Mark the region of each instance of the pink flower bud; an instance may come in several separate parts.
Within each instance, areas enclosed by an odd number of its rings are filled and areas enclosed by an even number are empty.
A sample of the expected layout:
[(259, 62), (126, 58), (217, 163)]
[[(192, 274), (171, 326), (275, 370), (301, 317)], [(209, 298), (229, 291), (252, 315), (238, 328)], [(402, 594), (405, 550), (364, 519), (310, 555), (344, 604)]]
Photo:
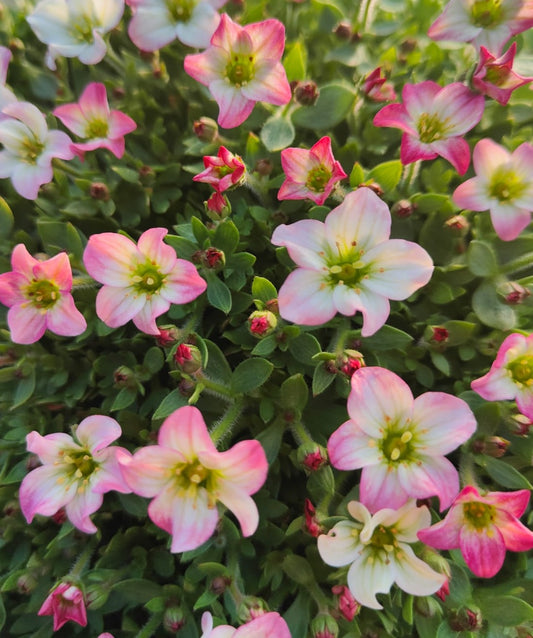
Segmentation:
[(354, 598), (348, 587), (341, 585), (335, 585), (331, 590), (334, 595), (338, 597), (337, 604), (337, 608), (341, 615), (347, 620), (351, 622), (355, 616), (359, 613), (361, 606)]
[(306, 531), (312, 536), (316, 538), (323, 532), (323, 528), (318, 521), (316, 517), (316, 512), (315, 508), (312, 503), (309, 499), (305, 499), (304, 506), (304, 519), (305, 521), (304, 526)]
[(215, 142), (218, 137), (218, 126), (216, 122), (212, 119), (208, 117), (202, 117), (193, 123), (193, 129), (195, 134), (201, 141), (206, 142)]
[(315, 617), (311, 623), (311, 634), (312, 638), (337, 638), (339, 630), (337, 623), (331, 615), (327, 614), (320, 614)]
[(227, 197), (216, 190), (204, 204), (206, 213), (209, 218), (214, 221), (219, 221), (229, 216), (232, 210), (231, 205)]
[(303, 82), (298, 82), (295, 87), (293, 92), (295, 100), (300, 104), (306, 106), (311, 106), (315, 104), (320, 94), (317, 85), (314, 81), (307, 81)]
[(56, 586), (45, 600), (38, 613), (39, 616), (46, 615), (53, 615), (53, 630), (57, 632), (67, 621), (71, 620), (82, 626), (87, 626), (87, 620), (86, 611), (83, 593), (77, 586), (67, 582), (63, 582)]
[(202, 357), (201, 353), (197, 347), (193, 345), (182, 343), (177, 348), (174, 354), (174, 360), (178, 368), (183, 372), (187, 374), (193, 374), (199, 371), (202, 366)]
[(267, 310), (262, 311), (255, 311), (249, 316), (248, 321), (249, 330), (254, 337), (262, 338), (271, 334), (275, 331), (278, 322), (276, 315)]
[(439, 326), (432, 326), (432, 332), (431, 341), (438, 343), (445, 343), (449, 337), (449, 333), (447, 329), (443, 327)]

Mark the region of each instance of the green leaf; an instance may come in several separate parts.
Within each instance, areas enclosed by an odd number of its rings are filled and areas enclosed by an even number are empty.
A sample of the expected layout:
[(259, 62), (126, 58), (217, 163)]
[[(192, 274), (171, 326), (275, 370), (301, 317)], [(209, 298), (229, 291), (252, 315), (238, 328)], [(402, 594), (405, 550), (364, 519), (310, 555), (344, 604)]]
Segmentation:
[(301, 411), (304, 409), (307, 403), (309, 394), (308, 387), (303, 377), (303, 375), (298, 373), (290, 377), (284, 381), (281, 387), (281, 405), (285, 408), (295, 409)]
[(267, 356), (275, 350), (277, 346), (276, 336), (273, 334), (264, 338), (260, 341), (257, 344), (253, 349), (252, 352), (253, 355), (262, 357)]
[(430, 351), (430, 355), (433, 365), (446, 376), (450, 376), (451, 372), (450, 364), (448, 360), (444, 354), (434, 351)]
[(480, 600), (476, 600), (480, 607), (482, 613), (483, 619), (489, 622), (500, 626), (511, 627), (517, 627), (523, 623), (533, 621), (533, 607), (523, 600), (513, 596), (482, 596)]
[(266, 121), (261, 130), (260, 137), (262, 142), (268, 151), (272, 152), (279, 151), (288, 147), (293, 141), (295, 137), (295, 130), (291, 121), (277, 116), (273, 116)]
[(213, 245), (222, 250), (227, 258), (234, 252), (238, 245), (240, 237), (238, 229), (230, 219), (226, 219), (219, 224), (216, 229), (213, 238)]
[(474, 292), (472, 298), (472, 307), (481, 322), (491, 327), (506, 331), (513, 329), (516, 324), (516, 316), (512, 307), (503, 303), (498, 294), (494, 282), (490, 280), (486, 280)]
[(155, 583), (150, 580), (137, 578), (132, 578), (117, 583), (112, 587), (113, 591), (118, 592), (129, 602), (132, 602), (138, 604), (143, 604), (154, 598), (161, 596), (162, 592), (161, 586)]
[(7, 203), (4, 198), (0, 197), (0, 237), (7, 238), (11, 232), (13, 225), (14, 221), (14, 217), (11, 209)]
[(122, 166), (114, 166), (110, 169), (122, 178), (121, 179), (129, 183), (140, 183), (138, 171)]
[(306, 77), (306, 71), (307, 51), (304, 44), (300, 41), (296, 41), (292, 46), (285, 57), (283, 63), (287, 76), (288, 82), (304, 80)]
[(183, 396), (179, 389), (176, 388), (165, 397), (153, 415), (152, 419), (154, 420), (164, 418), (174, 412), (175, 410), (188, 404), (187, 398)]
[(314, 397), (320, 394), (324, 391), (329, 387), (336, 377), (335, 373), (328, 372), (322, 361), (315, 369), (312, 382), (312, 392)]
[(209, 231), (200, 219), (194, 216), (192, 216), (190, 222), (192, 231), (196, 240), (201, 247), (204, 247), (204, 242), (210, 238)]
[(303, 333), (290, 341), (289, 346), (289, 350), (296, 360), (307, 365), (314, 365), (313, 356), (321, 351), (321, 346), (317, 339), (308, 333)]
[(384, 351), (396, 348), (404, 351), (414, 338), (400, 329), (385, 325), (383, 327), (370, 337), (364, 337), (362, 343), (364, 348), (367, 348), (373, 351)]
[(485, 277), (489, 277), (498, 273), (498, 265), (495, 253), (491, 245), (482, 241), (474, 240), (470, 242), (467, 253), (467, 262), (469, 270), (476, 276)]
[(504, 461), (487, 456), (483, 458), (482, 464), (485, 468), (487, 472), (498, 484), (510, 489), (518, 490), (521, 489), (533, 489), (533, 487), (529, 481), (516, 469)]
[(363, 169), (359, 163), (355, 162), (349, 177), (349, 183), (352, 188), (357, 188), (360, 184), (364, 182), (365, 178)]
[(289, 627), (291, 638), (306, 638), (310, 621), (310, 611), (311, 601), (306, 591), (300, 591), (283, 617)]
[(378, 165), (369, 172), (366, 178), (368, 180), (372, 179), (378, 183), (385, 192), (394, 190), (394, 189), (398, 184), (401, 178), (403, 166), (400, 160), (393, 160)]
[(444, 323), (443, 325), (448, 331), (449, 335), (447, 343), (448, 346), (454, 346), (465, 343), (472, 335), (477, 326), (477, 324), (471, 322), (456, 320), (451, 320)]
[(311, 567), (306, 559), (300, 556), (293, 554), (287, 554), (283, 560), (282, 565), (283, 570), (290, 579), (301, 585), (311, 585), (315, 580), (313, 572)]
[(6, 612), (1, 595), (0, 597), (0, 629), (2, 629), (5, 623), (6, 619)]
[(356, 94), (351, 88), (338, 84), (330, 84), (320, 88), (320, 94), (316, 103), (312, 106), (303, 106), (294, 111), (293, 116), (293, 123), (297, 126), (314, 130), (322, 130), (330, 128), (341, 122), (353, 107), (356, 98)]
[(223, 383), (229, 383), (232, 376), (232, 372), (226, 358), (218, 346), (214, 343), (206, 339), (205, 342), (208, 354), (208, 362), (204, 366), (207, 376)]
[(164, 357), (162, 352), (160, 348), (156, 346), (152, 346), (146, 353), (143, 360), (143, 366), (146, 367), (151, 374), (154, 374), (161, 370), (164, 364)]
[(260, 432), (259, 433), (256, 438), (261, 444), (265, 452), (269, 464), (272, 464), (277, 458), (280, 448), (285, 427), (283, 423), (279, 420), (276, 421)]
[(47, 253), (54, 254), (63, 251), (73, 254), (76, 259), (81, 261), (83, 253), (83, 247), (81, 239), (75, 227), (69, 222), (65, 222), (42, 220), (37, 220), (37, 229)]
[(218, 594), (211, 590), (206, 590), (208, 591), (204, 591), (196, 601), (193, 607), (194, 612), (195, 611), (209, 606), (218, 598)]
[(235, 392), (245, 394), (261, 386), (269, 377), (273, 369), (273, 364), (265, 359), (259, 358), (251, 358), (240, 363), (234, 371), (232, 377), (232, 387)]
[(207, 296), (209, 302), (216, 308), (227, 314), (230, 312), (232, 305), (231, 293), (227, 285), (214, 274), (208, 277)]
[(252, 295), (254, 299), (257, 299), (265, 303), (277, 298), (278, 293), (274, 285), (267, 279), (263, 277), (256, 276), (253, 280), (252, 285)]
[(113, 411), (121, 410), (131, 405), (135, 400), (137, 394), (135, 390), (128, 388), (122, 388), (119, 392), (115, 398), (112, 405), (109, 409)]
[(10, 410), (14, 410), (26, 402), (32, 395), (35, 389), (35, 384), (36, 380), (35, 373), (35, 368), (32, 367), (30, 373), (25, 377), (19, 380), (15, 391), (12, 404)]

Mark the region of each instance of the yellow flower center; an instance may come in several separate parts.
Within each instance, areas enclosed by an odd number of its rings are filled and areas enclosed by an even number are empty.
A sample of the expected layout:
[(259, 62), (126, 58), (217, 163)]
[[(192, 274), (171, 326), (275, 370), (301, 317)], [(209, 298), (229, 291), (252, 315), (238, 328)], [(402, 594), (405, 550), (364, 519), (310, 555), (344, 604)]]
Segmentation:
[(188, 22), (192, 15), (194, 9), (197, 3), (197, 0), (166, 0), (166, 5), (170, 19), (174, 22)]
[(217, 482), (219, 473), (215, 470), (211, 470), (205, 467), (196, 458), (192, 461), (184, 463), (179, 463), (173, 468), (172, 473), (178, 489), (189, 493), (191, 492), (195, 493), (199, 488), (203, 488), (207, 491), (208, 497), (208, 503), (210, 507), (215, 507), (217, 499)]
[(24, 295), (33, 306), (39, 309), (49, 310), (60, 298), (60, 292), (58, 286), (50, 280), (42, 279), (37, 280), (35, 279), (24, 289)]
[(85, 132), (85, 136), (88, 138), (103, 138), (107, 137), (109, 128), (107, 120), (92, 119), (87, 125)]
[(327, 184), (331, 178), (331, 173), (322, 163), (316, 167), (309, 171), (308, 176), (306, 183), (306, 187), (312, 191), (321, 193), (324, 192), (325, 188)]
[(527, 186), (521, 178), (516, 173), (512, 168), (504, 167), (499, 167), (493, 174), (490, 180), (488, 191), (490, 196), (502, 202), (510, 202), (520, 197), (523, 193)]
[(533, 384), (533, 356), (529, 355), (526, 355), (512, 361), (507, 367), (514, 381), (520, 384), (531, 385)]
[(439, 116), (435, 114), (423, 113), (418, 120), (417, 127), (419, 138), (422, 143), (428, 144), (441, 139), (446, 135), (446, 123), (441, 120)]
[(152, 261), (148, 261), (143, 264), (139, 265), (135, 270), (132, 277), (136, 291), (142, 294), (150, 295), (158, 292), (165, 282), (165, 276), (161, 273), (156, 265)]
[(463, 503), (463, 513), (466, 521), (474, 527), (478, 531), (486, 528), (490, 526), (494, 518), (495, 512), (495, 508), (491, 505), (485, 503), (474, 501), (474, 502)]
[(388, 461), (394, 463), (412, 459), (414, 450), (413, 439), (413, 435), (410, 430), (400, 431), (388, 431), (385, 437), (381, 441), (380, 446), (383, 454)]
[(37, 160), (41, 154), (44, 148), (44, 144), (34, 136), (24, 138), (24, 140), (21, 145), (20, 151), (20, 155), (27, 163), (31, 164), (35, 164)]
[(70, 28), (70, 33), (74, 39), (80, 42), (92, 43), (94, 39), (93, 31), (95, 27), (99, 26), (98, 23), (93, 22), (93, 19), (88, 15), (81, 15), (76, 23), (72, 24)]

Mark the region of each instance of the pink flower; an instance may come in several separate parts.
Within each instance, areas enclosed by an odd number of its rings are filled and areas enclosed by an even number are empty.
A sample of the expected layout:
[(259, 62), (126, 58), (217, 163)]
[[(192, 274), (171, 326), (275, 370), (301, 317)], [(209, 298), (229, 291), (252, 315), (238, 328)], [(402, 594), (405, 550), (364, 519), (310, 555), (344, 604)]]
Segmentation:
[(338, 597), (337, 604), (338, 610), (347, 621), (351, 622), (359, 611), (361, 606), (354, 598), (348, 587), (341, 585), (336, 585), (332, 587), (332, 593)]
[(70, 146), (82, 160), (85, 152), (99, 148), (106, 148), (119, 158), (123, 156), (125, 149), (125, 142), (124, 135), (136, 129), (136, 123), (127, 115), (117, 110), (110, 110), (105, 85), (94, 82), (86, 86), (78, 102), (59, 106), (53, 112), (70, 131), (82, 138), (89, 138), (85, 143), (74, 143)]
[(202, 627), (202, 638), (292, 638), (289, 629), (284, 619), (276, 612), (271, 612), (265, 613), (236, 629), (228, 625), (220, 625), (213, 630), (213, 618), (209, 612), (204, 612), (201, 623)]
[(275, 229), (271, 240), (274, 245), (285, 246), (298, 268), (290, 274), (280, 289), (278, 298), (280, 314), (285, 319), (303, 325), (321, 325), (332, 319), (339, 312), (350, 317), (360, 310), (363, 315), (362, 336), (371, 336), (387, 321), (390, 310), (389, 299), (403, 300), (430, 280), (434, 266), (427, 252), (415, 243), (398, 239), (390, 240), (391, 215), (387, 206), (370, 188), (361, 188), (346, 195), (342, 204), (330, 212), (324, 223), (312, 219), (302, 220), (289, 225), (280, 225)]
[(208, 87), (219, 106), (218, 124), (226, 128), (233, 128), (245, 121), (252, 111), (256, 102), (261, 101), (277, 105), (287, 104), (291, 98), (291, 92), (284, 68), (280, 62), (285, 43), (285, 30), (283, 24), (274, 18), (241, 27), (228, 16), (223, 14), (219, 25), (212, 37), (210, 47), (200, 54), (186, 55), (184, 63), (185, 71), (202, 84)]
[(472, 389), (485, 399), (490, 401), (509, 400), (515, 399), (519, 411), (529, 419), (533, 419), (533, 334), (527, 336), (517, 333), (513, 333), (504, 340), (493, 363), (489, 372), (479, 379), (473, 381), (471, 385)]
[(491, 578), (500, 570), (504, 562), (506, 550), (518, 552), (533, 549), (533, 533), (518, 520), (528, 505), (530, 494), (526, 489), (513, 492), (491, 492), (481, 495), (474, 486), (466, 486), (457, 497), (446, 516), (443, 520), (427, 529), (420, 530), (417, 535), (421, 541), (438, 549), (451, 549), (460, 548), (467, 565), (476, 576), (484, 578)]
[(67, 253), (61, 253), (45, 261), (39, 261), (31, 256), (23, 244), (18, 244), (14, 249), (11, 257), (12, 271), (0, 275), (0, 302), (9, 308), (7, 320), (11, 333), (11, 338), (15, 343), (30, 344), (39, 340), (47, 330), (63, 336), (76, 336), (84, 332), (87, 325), (83, 316), (76, 308), (71, 294), (72, 284), (72, 273)]
[(444, 456), (469, 439), (477, 427), (475, 417), (465, 401), (443, 392), (428, 392), (414, 399), (409, 386), (396, 374), (380, 367), (363, 367), (352, 377), (348, 405), (349, 420), (340, 426), (331, 436), (327, 445), (331, 464), (339, 470), (353, 470), (361, 468), (360, 499), (371, 511), (386, 507), (399, 508), (411, 498), (422, 499), (439, 496), (441, 510), (449, 506), (459, 491), (458, 471)]
[(207, 284), (199, 275), (194, 265), (184, 259), (178, 259), (174, 249), (162, 242), (168, 231), (164, 228), (155, 228), (145, 231), (140, 237), (137, 245), (130, 239), (117, 233), (102, 233), (91, 236), (84, 253), (84, 264), (90, 276), (104, 285), (99, 291), (96, 300), (96, 311), (99, 318), (110, 327), (119, 327), (132, 320), (139, 330), (149, 334), (159, 335), (159, 330), (155, 322), (156, 318), (167, 311), (171, 304), (184, 304), (196, 299), (206, 288)]
[(482, 116), (484, 108), (484, 97), (471, 92), (467, 87), (460, 83), (453, 83), (443, 88), (431, 80), (416, 84), (405, 84), (402, 93), (404, 104), (396, 103), (385, 106), (374, 117), (374, 125), (399, 128), (403, 131), (400, 154), (400, 159), (404, 165), (419, 160), (430, 160), (440, 155), (449, 161), (460, 174), (465, 174), (470, 162), (470, 152), (468, 144), (462, 137), (465, 133), (477, 125)]
[(366, 76), (363, 86), (363, 90), (367, 97), (376, 102), (392, 101), (397, 97), (392, 84), (386, 80), (386, 79), (381, 73), (381, 67), (377, 67), (376, 69)]
[(458, 187), (453, 194), (453, 201), (460, 207), (475, 211), (489, 210), (492, 223), (497, 234), (503, 241), (514, 240), (530, 222), (533, 209), (533, 146), (525, 141), (511, 153), (508, 150), (487, 138), (479, 141), (474, 149), (473, 160), (476, 177), (469, 179)]
[(463, 42), (470, 42), (477, 47), (484, 46), (491, 51), (499, 53), (509, 38), (533, 26), (533, 2), (529, 0), (451, 0), (446, 6), (443, 12), (428, 29), (428, 36), (435, 40), (449, 40)]
[(49, 182), (53, 179), (52, 158), (71, 159), (75, 156), (71, 148), (71, 140), (65, 133), (55, 130), (49, 131), (43, 114), (32, 104), (25, 102), (14, 102), (6, 105), (2, 110), (2, 115), (9, 116), (0, 120), (0, 143), (5, 147), (0, 153), (0, 178), (10, 178), (14, 188), (21, 196), (31, 200), (36, 199), (41, 185)]
[(235, 155), (222, 145), (219, 149), (217, 156), (204, 156), (203, 159), (205, 170), (193, 177), (193, 181), (209, 183), (219, 193), (236, 186), (240, 185), (244, 182), (246, 167), (241, 157)]
[(482, 45), (480, 49), (480, 60), (472, 79), (472, 83), (475, 88), (483, 94), (491, 97), (503, 105), (507, 104), (513, 91), (519, 87), (532, 82), (533, 78), (525, 77), (514, 72), (512, 68), (517, 46), (515, 41), (511, 46), (503, 55), (498, 58), (492, 54)]
[(70, 620), (77, 623), (82, 626), (87, 626), (87, 619), (85, 603), (83, 593), (77, 586), (67, 582), (62, 582), (54, 588), (45, 600), (38, 612), (38, 616), (49, 615), (53, 615), (53, 631), (59, 630), (64, 624)]
[(257, 508), (250, 495), (258, 491), (266, 479), (268, 464), (261, 444), (255, 440), (241, 441), (225, 452), (218, 452), (211, 439), (200, 411), (196, 407), (186, 406), (178, 409), (166, 419), (159, 430), (158, 444), (142, 448), (131, 457), (120, 458), (125, 478), (135, 494), (153, 499), (147, 509), (152, 522), (172, 535), (171, 552), (182, 552), (197, 548), (209, 539), (215, 530), (219, 517), (216, 502), (220, 502), (234, 514), (239, 522), (244, 536), (251, 536), (257, 528), (259, 517)]
[(281, 159), (282, 167), (286, 177), (278, 193), (278, 200), (291, 199), (310, 199), (320, 206), (324, 203), (334, 188), (336, 183), (347, 176), (339, 162), (334, 159), (331, 146), (331, 140), (329, 136), (324, 136), (308, 150), (299, 148), (289, 148), (281, 151)]
[(154, 51), (163, 47), (177, 38), (186, 45), (197, 48), (204, 48), (208, 46), (211, 38), (219, 24), (220, 18), (217, 10), (226, 4), (227, 0), (200, 0), (194, 2), (179, 0), (125, 0), (132, 7), (133, 17), (128, 28), (128, 33), (135, 46), (144, 51)]
[[(17, 101), (16, 97), (10, 89), (6, 87), (7, 72), (12, 56), (12, 52), (6, 47), (0, 45), (0, 111), (9, 104)], [(5, 117), (1, 112), (0, 114), (0, 119)]]
[(117, 446), (107, 447), (121, 435), (121, 428), (115, 420), (106, 416), (94, 415), (86, 418), (77, 426), (74, 437), (64, 433), (55, 433), (44, 436), (35, 431), (30, 432), (26, 438), (28, 451), (37, 454), (43, 465), (31, 471), (23, 480), (20, 487), (19, 496), (22, 513), (30, 524), (35, 514), (51, 516), (65, 506), (67, 516), (73, 525), (82, 531), (89, 534), (98, 530), (88, 517), (99, 509), (103, 501), (103, 494), (111, 490), (127, 493), (131, 491), (125, 483), (117, 459), (119, 449), (123, 456), (130, 456), (126, 450)]

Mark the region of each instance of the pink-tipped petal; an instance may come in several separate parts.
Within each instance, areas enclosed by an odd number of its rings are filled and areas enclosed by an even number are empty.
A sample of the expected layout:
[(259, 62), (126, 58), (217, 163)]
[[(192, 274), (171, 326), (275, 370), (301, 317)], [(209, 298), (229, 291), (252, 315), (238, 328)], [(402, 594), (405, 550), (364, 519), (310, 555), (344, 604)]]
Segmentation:
[(333, 303), (333, 294), (331, 289), (324, 285), (322, 273), (298, 268), (289, 275), (279, 291), (278, 298), (280, 313), (283, 318), (294, 323), (304, 325), (321, 325), (326, 323), (336, 315), (336, 309)]
[(465, 525), (460, 532), (460, 548), (466, 563), (472, 572), (477, 576), (483, 578), (491, 578), (500, 570), (504, 562), (505, 556), (505, 544), (501, 532), (495, 525), (478, 530), (471, 526)]
[(158, 440), (159, 445), (179, 451), (186, 458), (191, 461), (195, 460), (201, 451), (205, 451), (212, 454), (216, 454), (216, 448), (210, 437), (204, 420), (201, 412), (195, 406), (184, 406), (176, 410), (169, 416), (164, 421), (159, 431)]
[(103, 496), (91, 490), (78, 490), (77, 494), (70, 502), (66, 504), (66, 513), (69, 519), (75, 527), (86, 533), (91, 534), (97, 532), (97, 528), (90, 519), (89, 516), (100, 508), (103, 502)]
[(342, 470), (352, 470), (361, 468), (370, 465), (374, 465), (378, 463), (381, 457), (381, 453), (375, 444), (373, 439), (369, 438), (353, 421), (347, 421), (338, 428), (331, 436), (328, 442), (328, 454), (331, 464), (336, 468)]

